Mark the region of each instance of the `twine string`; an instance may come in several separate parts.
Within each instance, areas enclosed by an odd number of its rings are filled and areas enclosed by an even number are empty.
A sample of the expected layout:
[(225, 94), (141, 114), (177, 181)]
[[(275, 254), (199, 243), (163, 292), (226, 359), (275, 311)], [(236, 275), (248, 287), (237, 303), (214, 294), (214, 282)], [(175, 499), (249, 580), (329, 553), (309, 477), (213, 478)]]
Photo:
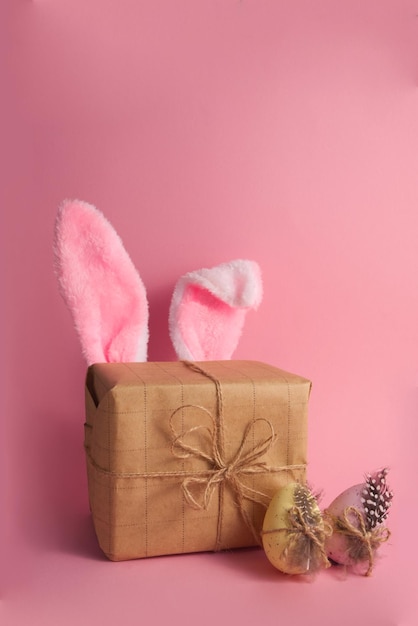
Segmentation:
[[(218, 516), (216, 544), (216, 550), (220, 549), (221, 542), (224, 508), (223, 504), (225, 484), (229, 483), (234, 493), (237, 506), (256, 543), (260, 544), (260, 539), (253, 522), (244, 505), (244, 501), (249, 500), (267, 506), (268, 496), (261, 492), (245, 485), (240, 478), (241, 474), (253, 474), (270, 472), (274, 470), (259, 460), (274, 445), (276, 438), (272, 424), (268, 420), (261, 418), (254, 420), (247, 425), (239, 448), (234, 458), (229, 463), (225, 461), (223, 397), (220, 380), (192, 361), (183, 361), (188, 368), (206, 377), (214, 383), (216, 391), (216, 420), (210, 415), (213, 429), (212, 444), (212, 462), (214, 470), (213, 474), (206, 484), (201, 479), (193, 477), (184, 480), (182, 486), (186, 501), (200, 508), (190, 489), (191, 485), (200, 485), (204, 486), (203, 495), (203, 509), (209, 506), (216, 486), (219, 485)], [(262, 421), (268, 424), (270, 431), (269, 436), (254, 446), (253, 450), (246, 453), (244, 451), (249, 437), (252, 433), (256, 423)], [(200, 457), (200, 452), (196, 448), (190, 453)], [(177, 442), (181, 444), (181, 439), (177, 437)]]
[[(342, 514), (337, 517), (331, 515), (329, 511), (325, 511), (326, 515), (331, 519), (334, 527), (334, 532), (346, 536), (352, 545), (348, 548), (348, 553), (351, 559), (355, 562), (363, 560), (361, 557), (365, 552), (368, 562), (368, 568), (364, 576), (370, 576), (374, 566), (374, 555), (376, 550), (380, 544), (388, 541), (390, 534), (389, 528), (383, 527), (376, 527), (371, 530), (367, 528), (364, 516), (355, 506), (350, 506), (345, 508)], [(349, 517), (350, 513), (355, 518), (355, 522), (352, 522)]]

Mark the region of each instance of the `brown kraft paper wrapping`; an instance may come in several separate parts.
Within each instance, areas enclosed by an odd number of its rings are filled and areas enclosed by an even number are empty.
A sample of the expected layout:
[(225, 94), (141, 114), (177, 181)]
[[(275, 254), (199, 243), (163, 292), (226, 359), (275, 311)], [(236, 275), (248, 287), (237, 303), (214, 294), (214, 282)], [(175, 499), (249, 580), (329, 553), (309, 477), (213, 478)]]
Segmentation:
[(245, 547), (257, 545), (266, 507), (278, 488), (290, 481), (305, 482), (307, 438), (307, 409), (311, 383), (304, 378), (256, 361), (218, 361), (194, 363), (179, 362), (159, 363), (109, 363), (92, 365), (87, 371), (85, 441), (90, 507), (100, 547), (110, 560), (123, 560), (152, 556)]

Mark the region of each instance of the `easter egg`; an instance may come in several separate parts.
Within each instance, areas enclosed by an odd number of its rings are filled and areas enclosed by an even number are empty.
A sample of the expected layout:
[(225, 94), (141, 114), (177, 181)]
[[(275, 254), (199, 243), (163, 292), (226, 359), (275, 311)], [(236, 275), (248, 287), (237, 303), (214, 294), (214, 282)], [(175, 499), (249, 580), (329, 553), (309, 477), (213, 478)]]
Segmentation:
[(328, 557), (336, 563), (352, 567), (355, 571), (370, 575), (372, 570), (376, 553), (380, 545), (388, 539), (389, 531), (383, 524), (387, 517), (393, 494), (388, 488), (386, 481), (387, 468), (373, 474), (368, 474), (364, 483), (357, 484), (347, 489), (331, 502), (325, 512), (326, 517), (332, 527), (332, 534), (326, 538), (325, 546)]
[(262, 536), (263, 548), (268, 559), (275, 568), (287, 574), (303, 574), (315, 572), (322, 567), (329, 565), (325, 553), (324, 547), (325, 535), (322, 514), (315, 497), (308, 488), (298, 483), (289, 483), (278, 491), (272, 499), (266, 512), (263, 524)]

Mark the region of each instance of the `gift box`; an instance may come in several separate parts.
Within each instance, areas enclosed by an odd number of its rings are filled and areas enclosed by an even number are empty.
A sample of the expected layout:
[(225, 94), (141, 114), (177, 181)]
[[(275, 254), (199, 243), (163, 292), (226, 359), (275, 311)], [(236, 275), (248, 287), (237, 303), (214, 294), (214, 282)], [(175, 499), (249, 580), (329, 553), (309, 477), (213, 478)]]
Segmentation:
[(275, 492), (290, 480), (305, 483), (307, 438), (307, 409), (311, 383), (306, 379), (263, 363), (252, 361), (218, 361), (194, 363), (180, 361), (153, 363), (105, 363), (91, 365), (87, 371), (85, 442), (90, 507), (99, 545), (110, 560), (122, 560), (162, 555), (257, 546), (266, 508)]

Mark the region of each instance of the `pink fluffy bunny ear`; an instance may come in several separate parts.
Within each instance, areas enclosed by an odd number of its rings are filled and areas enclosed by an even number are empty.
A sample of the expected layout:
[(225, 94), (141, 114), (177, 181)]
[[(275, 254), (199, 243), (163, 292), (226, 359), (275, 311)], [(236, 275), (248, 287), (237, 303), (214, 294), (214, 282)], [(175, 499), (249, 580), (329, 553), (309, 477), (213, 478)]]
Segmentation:
[(260, 268), (254, 261), (242, 260), (235, 260), (209, 269), (203, 269), (186, 274), (179, 279), (175, 287), (170, 307), (169, 322), (170, 335), (178, 358), (188, 360), (228, 360), (237, 346), (248, 310), (257, 308), (262, 298), (262, 285)]
[(148, 329), (148, 306), (145, 288), (118, 235), (100, 211), (90, 204), (75, 200), (67, 200), (59, 207), (56, 219), (54, 243), (55, 266), (61, 293), (72, 315), (87, 363), (145, 361), (147, 357)]

